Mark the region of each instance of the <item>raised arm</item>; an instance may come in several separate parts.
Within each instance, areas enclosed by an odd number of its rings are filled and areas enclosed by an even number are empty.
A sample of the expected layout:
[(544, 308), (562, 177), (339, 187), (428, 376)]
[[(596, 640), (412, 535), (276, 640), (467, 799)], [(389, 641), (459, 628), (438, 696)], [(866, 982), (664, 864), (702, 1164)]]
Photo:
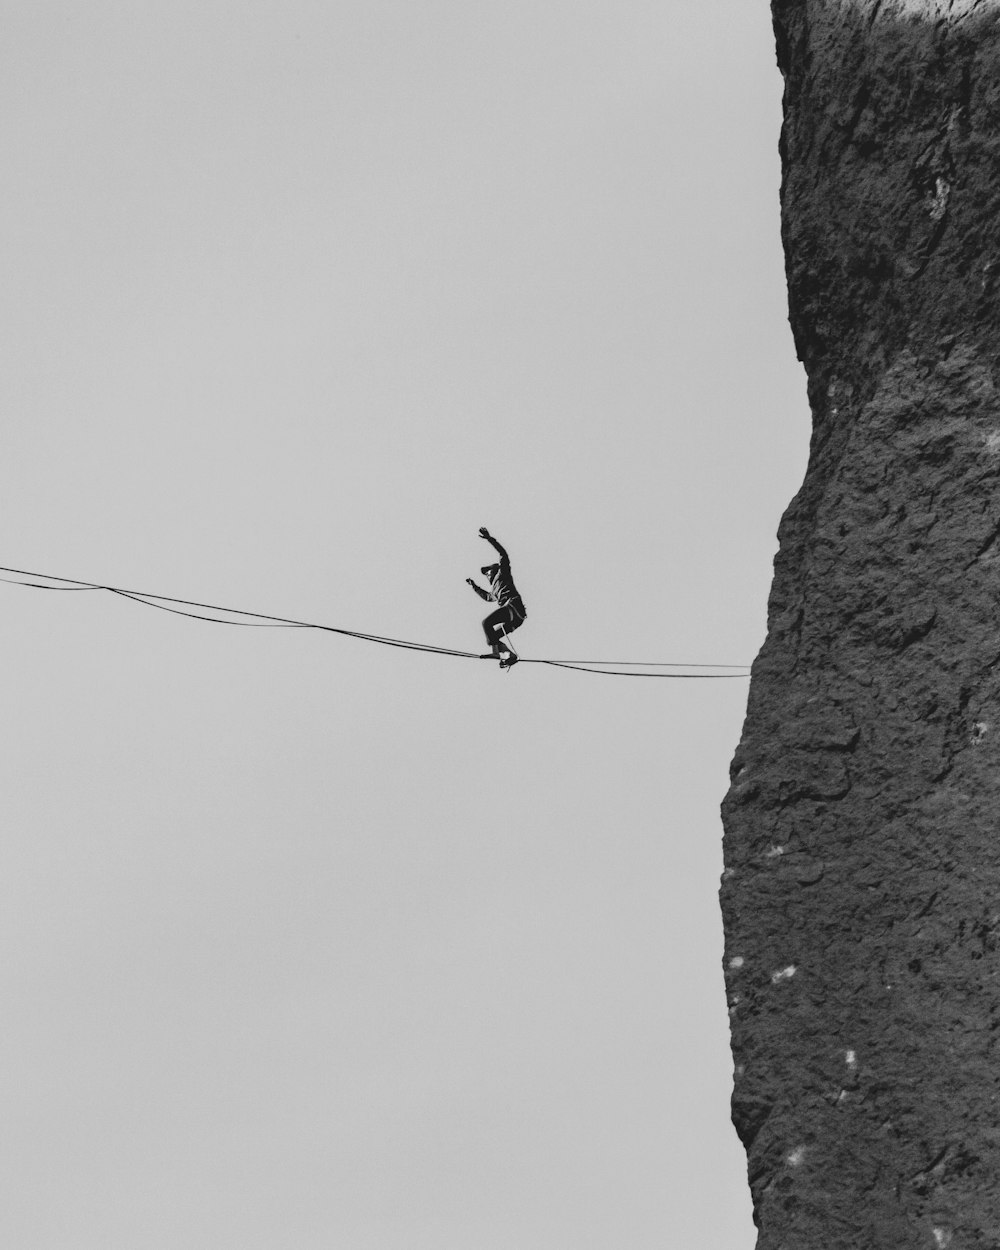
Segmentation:
[(500, 556), (502, 561), (509, 563), (509, 558), (508, 554), (504, 548), (489, 532), (486, 527), (481, 527), (479, 531), (480, 536), (491, 544)]

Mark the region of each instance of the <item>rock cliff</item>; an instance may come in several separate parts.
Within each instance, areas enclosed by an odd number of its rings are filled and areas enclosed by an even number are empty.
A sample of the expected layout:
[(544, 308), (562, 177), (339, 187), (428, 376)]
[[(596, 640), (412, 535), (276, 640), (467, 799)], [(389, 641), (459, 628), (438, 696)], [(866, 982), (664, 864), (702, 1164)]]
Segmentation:
[(785, 80), (782, 215), (792, 331), (807, 374), (813, 429), (807, 477), (781, 523), (766, 642), (754, 667), (747, 716), (724, 805), (725, 865), (721, 892), (734, 1064), (733, 1121), (746, 1148), (759, 1250), (1000, 1250), (1000, 4), (983, 0), (772, 0), (778, 59)]

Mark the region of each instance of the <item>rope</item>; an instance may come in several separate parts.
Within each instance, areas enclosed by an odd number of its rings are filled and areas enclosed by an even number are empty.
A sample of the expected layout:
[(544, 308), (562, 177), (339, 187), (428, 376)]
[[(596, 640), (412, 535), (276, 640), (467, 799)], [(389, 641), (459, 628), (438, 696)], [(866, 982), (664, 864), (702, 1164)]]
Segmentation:
[[(260, 621), (227, 621), (201, 614), (186, 611), (153, 602), (136, 594), (112, 587), (94, 587), (94, 589), (105, 589), (114, 594), (140, 604), (190, 618), (233, 626), (256, 628), (310, 628), (306, 625), (290, 623), (285, 624)], [(68, 590), (87, 589), (83, 587), (40, 587), (46, 589), (64, 589)]]
[[(0, 572), (14, 575), (18, 578), (45, 578), (47, 582), (16, 580), (10, 577), (0, 577), (1, 582), (44, 590), (63, 591), (100, 590), (148, 607), (208, 622), (242, 627), (311, 629), (387, 646), (460, 658), (493, 659), (491, 655), (400, 639), (323, 624), (142, 591), (132, 590), (105, 584), (0, 566)], [(589, 673), (629, 677), (684, 679), (734, 678), (749, 677), (747, 666), (694, 664), (674, 662), (605, 661), (580, 661), (522, 658), (519, 663), (537, 664)], [(679, 672), (659, 673), (619, 671), (627, 668), (725, 669), (725, 672)], [(252, 618), (248, 620), (229, 620), (185, 610), (197, 607), (205, 611)]]
[(600, 665), (604, 666), (653, 668), (662, 667), (682, 667), (692, 669), (729, 669), (748, 670), (748, 665), (711, 664), (616, 660), (575, 660), (562, 659), (558, 660), (526, 660), (522, 662), (542, 662), (567, 666), (583, 666)]
[[(525, 658), (518, 663), (534, 663), (581, 672), (626, 677), (684, 679), (719, 679), (749, 677), (750, 672), (693, 672), (673, 673), (625, 672), (610, 668), (598, 667), (586, 667), (580, 664), (554, 660)], [(672, 667), (690, 667), (706, 668), (715, 667), (710, 665), (690, 665), (679, 663)], [(671, 667), (668, 663), (659, 663), (656, 667)], [(738, 666), (727, 666), (722, 667), (734, 669)], [(631, 664), (636, 664), (641, 662), (623, 662)], [(601, 662), (589, 662), (596, 665)]]

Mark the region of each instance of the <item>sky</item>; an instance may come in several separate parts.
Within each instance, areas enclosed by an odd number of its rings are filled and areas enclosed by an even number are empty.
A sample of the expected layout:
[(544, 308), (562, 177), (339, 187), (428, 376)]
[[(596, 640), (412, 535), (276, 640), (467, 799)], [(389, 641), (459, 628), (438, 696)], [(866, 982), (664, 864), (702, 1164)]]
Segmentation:
[[(761, 646), (777, 524), (805, 471), (809, 411), (787, 324), (778, 206), (780, 90), (766, 0), (498, 0), (169, 0), (161, 4), (36, 0), (6, 5), (0, 80), (2, 412), (1, 564), (477, 652), (484, 606), (464, 582), (489, 558), (483, 524), (506, 545), (529, 617), (514, 639), (522, 656), (749, 664)], [(0, 584), (0, 629), (7, 663), (0, 765), (5, 811), (0, 897), (1, 1243), (25, 1250), (606, 1250), (750, 1250), (754, 1242), (743, 1152), (728, 1119), (732, 1076), (722, 962), (720, 805), (745, 709), (747, 681), (632, 679), (400, 651), (327, 633), (230, 627), (172, 616), (102, 592), (57, 593)]]

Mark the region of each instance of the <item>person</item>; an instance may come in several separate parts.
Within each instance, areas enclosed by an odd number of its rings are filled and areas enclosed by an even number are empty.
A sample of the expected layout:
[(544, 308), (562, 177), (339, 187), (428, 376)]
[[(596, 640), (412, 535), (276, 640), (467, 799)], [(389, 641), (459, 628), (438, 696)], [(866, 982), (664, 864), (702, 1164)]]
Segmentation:
[(485, 527), (480, 527), (479, 535), (493, 546), (499, 557), (499, 562), (482, 567), (481, 572), (490, 582), (490, 591), (484, 590), (471, 578), (466, 578), (467, 582), (483, 600), (496, 602), (498, 607), (483, 620), (482, 625), (492, 655), (499, 660), (501, 668), (508, 669), (519, 660), (509, 641), (509, 635), (526, 620), (526, 612), (523, 601), (513, 582), (509, 557), (507, 552)]

